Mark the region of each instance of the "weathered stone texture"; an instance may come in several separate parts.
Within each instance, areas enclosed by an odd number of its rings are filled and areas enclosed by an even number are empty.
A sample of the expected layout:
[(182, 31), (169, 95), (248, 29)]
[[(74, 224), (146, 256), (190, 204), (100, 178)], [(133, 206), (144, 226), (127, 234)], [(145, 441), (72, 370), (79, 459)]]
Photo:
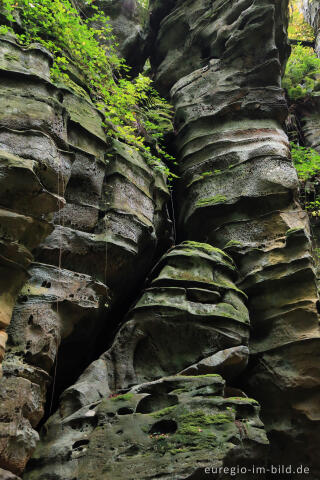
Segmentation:
[[(102, 342), (100, 335), (105, 335), (108, 318), (108, 309), (128, 295), (128, 302), (151, 267), (153, 260), (171, 241), (171, 227), (166, 206), (169, 196), (164, 175), (151, 169), (141, 155), (122, 143), (106, 138), (102, 125), (102, 116), (86, 95), (80, 97), (63, 86), (57, 87), (50, 82), (51, 57), (41, 46), (33, 45), (26, 50), (15, 44), (14, 36), (1, 38), (0, 49), (0, 68), (3, 73), (1, 81), (0, 141), (1, 269), (0, 360), (3, 359), (7, 334), (4, 329), (9, 325), (14, 304), (19, 293), (9, 332), (9, 347), (4, 366), (3, 403), (0, 408), (2, 452), (0, 466), (17, 474), (21, 474), (35, 446), (37, 434), (33, 429), (42, 417), (47, 387), (60, 343), (71, 345), (70, 354), (63, 356), (64, 376), (73, 375), (72, 371), (91, 362), (96, 342)], [(31, 401), (29, 409), (36, 417), (31, 423), (24, 402), (24, 395), (18, 396), (22, 388), (41, 389), (37, 402)], [(16, 404), (10, 401), (14, 381), (17, 385)], [(81, 87), (81, 79), (74, 70), (73, 78)], [(27, 270), (33, 260), (33, 254), (37, 261)], [(11, 411), (3, 414), (5, 407)]]
[(232, 259), (217, 249), (205, 244), (198, 244), (194, 242), (185, 242), (168, 252), (158, 263), (151, 275), (151, 283), (128, 315), (124, 324), (119, 331), (111, 348), (104, 356), (108, 366), (110, 389), (116, 390), (163, 376), (174, 374), (198, 361), (224, 349), (247, 344), (249, 337), (249, 319), (248, 312), (244, 304), (245, 296), (235, 285), (234, 281), (236, 274)]
[[(314, 416), (320, 381), (316, 349), (320, 342), (318, 314), (316, 309), (317, 295), (311, 251), (310, 233), (307, 216), (296, 202), (298, 181), (290, 159), (288, 141), (281, 127), (287, 112), (285, 99), (280, 86), (281, 62), (286, 56), (284, 28), (286, 21), (286, 2), (210, 1), (201, 0), (197, 2), (178, 1), (161, 23), (153, 59), (157, 82), (162, 90), (171, 89), (171, 97), (175, 107), (176, 145), (181, 178), (178, 188), (178, 230), (183, 238), (206, 242), (232, 252), (240, 271), (239, 287), (248, 294), (252, 330), (250, 344), (252, 359), (246, 376), (248, 388), (261, 402), (263, 415), (273, 446), (272, 458), (284, 462), (300, 461), (317, 465), (317, 456), (309, 450), (309, 443), (319, 444), (319, 423)], [(274, 401), (281, 411), (281, 422), (274, 418)], [(302, 374), (307, 363), (310, 369), (309, 382)], [(296, 409), (296, 397), (302, 400), (303, 408)], [(286, 444), (283, 452), (279, 446)], [(305, 354), (302, 362), (301, 351)]]
[[(271, 462), (305, 464), (313, 469), (307, 480), (318, 480), (319, 410), (320, 390), (318, 301), (308, 219), (298, 203), (298, 181), (283, 128), (288, 108), (279, 82), (288, 53), (286, 42), (287, 0), (153, 0), (151, 6), (149, 39), (154, 79), (161, 93), (171, 99), (175, 109), (175, 145), (179, 166), (179, 178), (174, 196), (179, 245), (172, 247), (172, 227), (167, 208), (169, 196), (165, 175), (152, 169), (134, 148), (105, 136), (101, 114), (90, 100), (83, 77), (74, 64), (69, 66), (71, 78), (82, 91), (82, 96), (50, 81), (51, 56), (40, 46), (18, 47), (11, 35), (0, 40), (0, 217), (0, 362), (9, 336), (0, 395), (0, 478), (13, 480), (21, 476), (30, 457), (25, 480), (194, 479), (207, 478), (202, 469), (208, 466), (263, 464), (267, 459), (268, 441), (259, 414), (259, 405), (239, 389), (239, 384), (262, 404), (262, 416), (271, 444)], [(130, 57), (138, 71), (145, 61), (143, 13), (135, 0), (101, 0), (95, 3), (109, 13), (124, 57)], [(58, 409), (43, 426), (39, 443), (36, 428), (44, 413), (45, 399), (52, 372), (59, 375), (58, 348), (65, 375), (85, 369), (77, 381), (62, 392)], [(316, 99), (300, 111), (306, 144), (318, 149), (318, 112), (313, 109)], [(118, 325), (118, 332), (111, 347), (91, 363), (111, 341), (104, 336)], [(88, 5), (81, 1), (76, 4), (83, 14), (89, 13)], [(51, 414), (53, 393), (47, 403)], [(58, 389), (62, 389), (63, 379), (57, 378)], [(315, 23), (314, 2), (310, 15)], [(118, 323), (124, 309), (128, 314)]]
[(30, 464), (30, 471), (23, 477), (28, 480), (47, 480), (54, 471), (55, 480), (70, 480), (76, 477), (80, 480), (115, 479), (141, 480), (159, 478), (164, 480), (199, 478), (207, 466), (219, 467), (223, 465), (250, 464), (261, 461), (267, 452), (268, 442), (259, 417), (259, 407), (256, 401), (245, 397), (225, 398), (224, 381), (218, 374), (197, 377), (173, 376), (136, 386), (126, 393), (100, 399), (88, 398), (86, 404), (76, 411), (70, 408), (67, 396), (62, 398), (59, 411), (48, 421), (43, 431), (43, 437)]
[[(211, 461), (215, 467), (265, 461), (268, 441), (258, 416), (258, 403), (236, 390), (237, 397), (228, 398), (233, 389), (225, 390), (225, 383), (219, 375), (211, 372), (222, 371), (231, 379), (232, 364), (237, 375), (244, 370), (248, 361), (249, 318), (245, 303), (246, 297), (234, 284), (237, 274), (233, 260), (222, 251), (209, 245), (187, 241), (171, 249), (159, 261), (149, 276), (150, 284), (130, 311), (111, 348), (90, 366), (78, 382), (62, 394), (58, 411), (48, 421), (43, 428), (39, 445), (30, 463), (25, 479), (44, 479), (54, 470), (57, 479), (95, 479), (99, 470), (99, 478), (151, 479), (157, 477), (165, 479), (196, 478)], [(194, 369), (208, 368), (205, 375), (193, 376)], [(167, 376), (182, 369), (186, 368), (186, 375)]]

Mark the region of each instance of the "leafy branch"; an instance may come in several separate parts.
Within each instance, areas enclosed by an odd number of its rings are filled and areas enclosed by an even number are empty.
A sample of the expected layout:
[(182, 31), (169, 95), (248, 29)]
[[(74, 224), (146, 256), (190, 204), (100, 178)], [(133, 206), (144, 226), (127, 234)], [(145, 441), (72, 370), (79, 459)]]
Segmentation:
[[(131, 145), (143, 154), (147, 160), (153, 167), (163, 171), (170, 177), (174, 177), (159, 157), (172, 158), (164, 152), (162, 145), (164, 135), (172, 129), (172, 109), (152, 87), (150, 78), (141, 74), (133, 81), (125, 76), (129, 69), (124, 60), (119, 58), (116, 52), (116, 44), (108, 17), (94, 5), (94, 0), (86, 0), (92, 11), (90, 18), (82, 19), (69, 0), (2, 0), (2, 9), (10, 26), (0, 26), (0, 33), (14, 32), (14, 22), (18, 14), (24, 33), (16, 33), (17, 41), (23, 45), (29, 45), (33, 42), (39, 42), (53, 54), (54, 60), (51, 72), (52, 81), (58, 85), (62, 83), (72, 88), (78, 93), (87, 94), (104, 116), (104, 126), (107, 134), (120, 139)], [(87, 93), (72, 81), (69, 70), (76, 67), (86, 81)], [(151, 150), (149, 143), (151, 137), (154, 142)], [(150, 104), (154, 105), (151, 109)]]

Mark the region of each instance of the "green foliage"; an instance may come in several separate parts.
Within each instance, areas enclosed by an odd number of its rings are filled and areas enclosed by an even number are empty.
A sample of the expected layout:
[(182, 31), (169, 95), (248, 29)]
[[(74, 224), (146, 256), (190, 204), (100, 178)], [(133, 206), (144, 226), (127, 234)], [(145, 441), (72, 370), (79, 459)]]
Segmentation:
[(250, 403), (255, 405), (259, 405), (258, 401), (252, 398), (246, 397), (227, 397), (226, 400), (231, 401), (242, 401), (240, 402)]
[(305, 203), (305, 208), (311, 216), (316, 217), (320, 217), (320, 199), (318, 196), (314, 201), (310, 201)]
[(220, 413), (214, 414), (205, 414), (203, 411), (199, 410), (195, 411), (182, 415), (181, 415), (180, 419), (181, 423), (181, 427), (179, 427), (179, 432), (184, 433), (189, 433), (189, 428), (191, 432), (195, 428), (200, 428), (206, 425), (211, 425), (227, 423), (232, 423), (235, 419), (229, 414)]
[(227, 197), (223, 195), (219, 194), (216, 195), (212, 197), (199, 200), (196, 204), (196, 206), (201, 207), (211, 206), (219, 204), (224, 203), (227, 201)]
[(156, 418), (162, 418), (160, 417), (165, 416), (171, 413), (175, 410), (176, 406), (171, 406), (162, 409), (150, 415)]
[(298, 174), (299, 178), (303, 181), (313, 179), (311, 178), (320, 173), (320, 154), (316, 151), (314, 149), (300, 146), (290, 141), (291, 149), (291, 153), (293, 162)]
[(293, 227), (295, 228), (291, 228), (286, 231), (286, 237), (290, 237), (290, 236), (294, 235), (299, 232), (301, 232), (304, 230), (300, 227)]
[[(165, 100), (160, 97), (152, 87), (150, 77), (139, 75), (133, 82), (123, 74), (129, 69), (123, 60), (116, 55), (115, 43), (108, 17), (93, 4), (94, 0), (86, 1), (92, 10), (90, 18), (82, 19), (69, 0), (36, 0), (32, 3), (28, 0), (2, 0), (3, 9), (8, 22), (13, 22), (18, 13), (25, 33), (17, 35), (18, 41), (25, 46), (33, 42), (39, 42), (55, 56), (51, 72), (52, 81), (58, 85), (62, 83), (74, 89), (79, 94), (81, 88), (70, 79), (70, 70), (76, 67), (84, 78), (91, 99), (99, 110), (104, 114), (105, 120), (104, 125), (107, 134), (131, 144), (144, 155), (150, 164), (170, 175), (168, 168), (159, 159), (160, 155), (171, 161), (173, 158), (166, 154), (161, 146), (164, 134), (172, 129), (172, 110)], [(0, 33), (13, 32), (11, 27), (1, 26)]]
[(302, 0), (290, 0), (289, 5), (289, 22), (288, 33), (289, 39), (292, 39), (304, 41), (313, 41), (315, 37), (314, 30), (309, 24), (305, 22), (302, 12)]
[(287, 64), (286, 70), (282, 85), (287, 91), (290, 98), (294, 100), (310, 95), (311, 95), (320, 90), (320, 83), (319, 79), (320, 71), (320, 60), (316, 55), (312, 48), (303, 46), (299, 44), (292, 48), (292, 52)]
[(314, 193), (310, 191), (310, 187), (313, 183), (317, 183), (317, 176), (320, 175), (320, 155), (315, 149), (299, 146), (292, 142), (291, 143), (291, 153), (294, 165), (297, 171), (301, 184), (301, 200), (305, 210), (313, 217), (317, 217), (320, 216), (320, 198), (314, 198)]
[(137, 0), (140, 5), (146, 9), (148, 9), (150, 4), (150, 1), (148, 0)]
[(169, 452), (173, 455), (185, 451), (195, 451), (203, 449), (213, 448), (216, 444), (217, 438), (216, 434), (211, 431), (208, 427), (233, 422), (233, 418), (223, 414), (209, 415), (200, 410), (196, 411), (186, 412), (176, 417), (178, 425), (178, 429), (176, 433), (169, 435), (157, 435), (149, 436), (152, 438), (154, 450), (162, 454)]

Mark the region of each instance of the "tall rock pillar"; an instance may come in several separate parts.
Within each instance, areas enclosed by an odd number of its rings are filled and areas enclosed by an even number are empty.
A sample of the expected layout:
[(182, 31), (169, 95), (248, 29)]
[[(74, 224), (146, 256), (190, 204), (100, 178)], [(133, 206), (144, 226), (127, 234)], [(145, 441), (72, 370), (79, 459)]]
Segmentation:
[(156, 74), (156, 80), (162, 92), (170, 89), (175, 110), (176, 148), (180, 171), (180, 179), (177, 195), (178, 227), (181, 239), (201, 241), (232, 251), (241, 275), (239, 285), (248, 295), (252, 328), (250, 346), (251, 360), (244, 382), (250, 392), (262, 403), (263, 416), (273, 448), (272, 462), (316, 464), (316, 447), (319, 443), (319, 418), (316, 411), (319, 400), (320, 371), (319, 366), (319, 325), (316, 307), (317, 297), (312, 259), (308, 219), (297, 201), (297, 175), (291, 161), (288, 140), (282, 126), (287, 114), (287, 108), (281, 85), (281, 69), (287, 55), (286, 38), (287, 2), (278, 0), (253, 2), (249, 0), (231, 1), (177, 1), (170, 9), (155, 1), (152, 17), (156, 29), (157, 18), (162, 14), (152, 61)]

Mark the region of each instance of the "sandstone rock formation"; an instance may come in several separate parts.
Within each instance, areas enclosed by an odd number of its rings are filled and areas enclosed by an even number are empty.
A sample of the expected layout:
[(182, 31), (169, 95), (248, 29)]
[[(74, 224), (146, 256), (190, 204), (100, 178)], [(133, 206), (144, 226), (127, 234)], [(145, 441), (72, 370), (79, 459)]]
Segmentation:
[[(171, 100), (175, 110), (175, 147), (179, 176), (171, 198), (164, 174), (151, 168), (141, 154), (129, 145), (106, 136), (100, 113), (91, 101), (80, 71), (70, 64), (77, 92), (64, 85), (53, 85), (50, 76), (51, 55), (38, 45), (22, 48), (11, 34), (0, 38), (0, 96), (0, 208), (1, 212), (0, 299), (0, 362), (8, 339), (0, 392), (0, 479), (25, 480), (190, 479), (207, 478), (204, 468), (272, 463), (308, 465), (312, 470), (307, 480), (318, 480), (320, 469), (318, 454), (320, 384), (318, 299), (308, 216), (298, 204), (298, 179), (291, 161), (288, 139), (282, 127), (288, 110), (280, 82), (288, 52), (286, 40), (287, 0), (196, 0), (151, 0), (150, 18), (135, 0), (98, 0), (97, 4), (110, 15), (119, 43), (119, 50), (133, 67), (132, 75), (141, 70), (149, 52), (154, 79), (159, 92)], [(318, 149), (318, 111), (315, 100), (300, 110), (306, 142)], [(84, 17), (92, 14), (86, 2), (78, 1), (74, 5)], [(310, 8), (311, 22), (316, 22), (315, 3)], [(176, 228), (177, 246), (174, 241), (172, 220)], [(45, 418), (39, 438), (38, 425)]]
[(245, 296), (235, 285), (233, 280), (236, 276), (235, 267), (230, 257), (217, 249), (209, 245), (186, 241), (174, 248), (161, 258), (151, 274), (150, 283), (139, 300), (129, 313), (124, 324), (120, 329), (110, 350), (102, 357), (106, 359), (109, 376), (109, 384), (112, 392), (140, 383), (176, 373), (189, 366), (223, 349), (248, 344), (249, 334), (249, 319), (248, 312), (244, 304)]
[[(16, 305), (9, 333), (9, 349), (4, 368), (3, 395), (3, 420), (0, 424), (2, 448), (0, 466), (18, 474), (22, 472), (39, 436), (33, 429), (42, 418), (49, 376), (62, 339), (63, 378), (75, 380), (79, 365), (87, 366), (92, 360), (95, 342), (104, 343), (99, 336), (105, 335), (108, 322), (108, 309), (127, 298), (127, 305), (152, 265), (154, 255), (161, 252), (171, 241), (171, 227), (166, 206), (169, 196), (164, 175), (151, 169), (139, 154), (120, 142), (107, 139), (101, 125), (102, 117), (87, 98), (77, 96), (65, 87), (58, 88), (50, 82), (50, 55), (39, 45), (24, 50), (16, 44), (13, 36), (1, 39), (1, 68), (4, 74), (1, 90), (3, 100), (0, 118), (1, 176), (2, 235), (1, 274), (2, 289), (1, 328), (8, 327), (15, 301), (20, 290), (28, 277)], [(12, 385), (18, 381), (26, 392), (15, 404), (11, 402)], [(0, 352), (2, 361), (7, 333), (1, 329), (0, 340)], [(32, 260), (31, 249), (38, 261), (26, 272)], [(65, 380), (58, 380), (58, 388), (65, 388)], [(59, 209), (50, 222), (49, 216)], [(60, 367), (55, 365), (54, 375)], [(108, 346), (108, 336), (103, 345)], [(35, 390), (37, 399), (33, 400)]]
[(250, 465), (264, 458), (268, 443), (262, 424), (258, 417), (259, 406), (254, 400), (243, 397), (224, 398), (224, 382), (218, 374), (194, 377), (174, 376), (136, 386), (124, 394), (94, 400), (92, 397), (75, 412), (70, 407), (67, 396), (62, 399), (60, 409), (47, 423), (45, 435), (30, 464), (30, 471), (23, 476), (28, 480), (48, 480), (53, 471), (57, 480), (110, 478), (117, 479), (144, 479), (159, 478), (164, 479), (199, 478), (205, 467), (231, 466), (238, 462)]
[[(286, 103), (280, 86), (281, 62), (286, 56), (283, 29), (285, 22), (286, 2), (216, 2), (209, 7), (208, 2), (184, 2), (175, 4), (169, 14), (162, 20), (156, 43), (156, 53), (153, 60), (157, 81), (163, 90), (171, 87), (171, 97), (175, 107), (177, 136), (176, 141), (181, 180), (177, 196), (180, 236), (197, 241), (203, 241), (232, 251), (241, 275), (239, 287), (247, 293), (252, 324), (250, 347), (252, 358), (246, 377), (248, 387), (262, 403), (262, 412), (273, 448), (273, 458), (278, 461), (317, 462), (311, 445), (319, 445), (319, 419), (316, 413), (319, 396), (319, 325), (316, 307), (317, 295), (311, 251), (310, 235), (307, 217), (297, 203), (297, 177), (290, 160), (287, 138), (281, 127), (286, 115)], [(182, 61), (187, 51), (192, 53), (188, 62)], [(281, 423), (275, 416), (275, 411), (281, 411)], [(166, 48), (172, 40), (177, 50)]]

